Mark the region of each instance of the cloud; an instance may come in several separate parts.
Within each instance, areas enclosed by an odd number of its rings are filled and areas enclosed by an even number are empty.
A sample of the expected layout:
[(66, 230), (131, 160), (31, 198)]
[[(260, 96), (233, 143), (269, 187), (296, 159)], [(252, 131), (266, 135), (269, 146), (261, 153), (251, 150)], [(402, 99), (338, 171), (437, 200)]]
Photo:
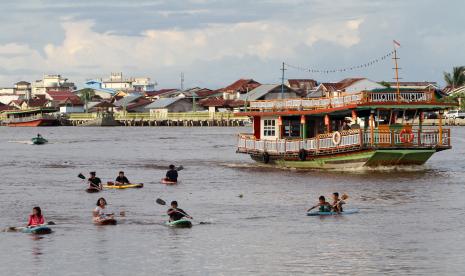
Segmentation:
[(91, 68), (81, 73), (81, 77), (90, 77), (97, 74), (106, 74), (112, 71), (121, 71), (125, 68), (137, 68), (141, 73), (156, 70), (162, 70), (167, 67), (174, 66), (192, 67), (196, 62), (220, 61), (224, 59), (236, 58), (253, 57), (263, 60), (281, 60), (285, 57), (290, 57), (298, 55), (297, 48), (302, 45), (311, 46), (318, 41), (327, 41), (345, 47), (349, 47), (359, 42), (358, 30), (363, 19), (335, 22), (329, 22), (306, 26), (291, 26), (275, 22), (258, 21), (227, 24), (211, 24), (203, 28), (185, 30), (179, 29), (162, 30), (158, 29), (146, 29), (136, 36), (120, 35), (110, 32), (101, 33), (94, 30), (95, 22), (91, 20), (74, 21), (72, 19), (61, 22), (64, 33), (64, 40), (59, 44), (48, 44), (43, 48), (44, 55), (24, 44), (10, 44), (0, 45), (0, 62), (5, 66), (17, 69), (26, 68), (42, 69), (49, 72), (59, 72), (74, 71), (78, 68)]

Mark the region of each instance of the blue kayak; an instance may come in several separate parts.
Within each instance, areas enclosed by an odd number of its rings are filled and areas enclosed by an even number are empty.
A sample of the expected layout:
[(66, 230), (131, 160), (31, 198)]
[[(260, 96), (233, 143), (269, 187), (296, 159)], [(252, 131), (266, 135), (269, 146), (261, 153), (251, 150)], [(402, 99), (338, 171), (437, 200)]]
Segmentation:
[(358, 213), (359, 211), (360, 210), (355, 208), (353, 209), (346, 209), (342, 212), (338, 213), (339, 212), (323, 212), (315, 211), (309, 212), (308, 211), (307, 216), (325, 216), (338, 215), (342, 215)]
[(35, 227), (26, 227), (22, 229), (21, 228), (21, 232), (25, 233), (38, 234), (49, 234), (52, 232), (51, 228), (50, 228), (46, 226), (39, 226)]

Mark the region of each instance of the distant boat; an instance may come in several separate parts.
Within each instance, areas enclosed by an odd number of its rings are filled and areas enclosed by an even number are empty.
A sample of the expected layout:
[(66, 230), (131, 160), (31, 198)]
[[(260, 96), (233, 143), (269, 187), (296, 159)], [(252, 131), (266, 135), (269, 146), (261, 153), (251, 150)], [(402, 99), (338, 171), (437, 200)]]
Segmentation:
[(54, 126), (59, 125), (59, 121), (58, 116), (52, 113), (56, 112), (57, 110), (53, 108), (37, 108), (33, 109), (14, 111), (5, 112), (6, 118), (2, 121), (5, 125), (13, 127), (27, 127), (50, 126)]
[(44, 144), (48, 142), (48, 140), (40, 136), (36, 137), (35, 137), (31, 139), (32, 143), (36, 145), (40, 145)]

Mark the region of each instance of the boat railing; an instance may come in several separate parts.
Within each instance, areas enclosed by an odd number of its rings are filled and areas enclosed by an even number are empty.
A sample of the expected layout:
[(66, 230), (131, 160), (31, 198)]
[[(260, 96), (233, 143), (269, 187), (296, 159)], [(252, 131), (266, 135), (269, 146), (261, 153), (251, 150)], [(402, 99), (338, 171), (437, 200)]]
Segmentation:
[[(426, 129), (422, 130), (418, 129), (414, 129), (406, 132), (400, 131), (380, 131), (376, 130), (372, 133), (368, 131), (363, 133), (363, 145), (371, 145), (381, 147), (397, 146), (412, 147), (423, 147), (446, 146), (450, 146), (450, 129), (442, 129), (440, 132), (439, 129)], [(440, 139), (441, 135), (443, 137)]]
[(340, 107), (352, 104), (373, 103), (413, 103), (418, 102), (425, 103), (434, 101), (433, 91), (403, 91), (399, 93), (393, 92), (379, 92), (365, 91), (352, 94), (331, 97), (292, 99), (278, 99), (270, 100), (250, 101), (250, 110), (307, 110)]
[(4, 120), (5, 122), (10, 123), (17, 123), (28, 122), (32, 120), (41, 120), (39, 119), (48, 120), (54, 120), (58, 119), (58, 116), (53, 114), (37, 114), (33, 115), (20, 117), (12, 117), (10, 116)]
[(292, 140), (284, 139), (265, 140), (261, 139), (257, 139), (251, 134), (240, 134), (238, 141), (238, 152), (266, 152), (280, 154), (293, 154), (297, 153), (303, 149), (307, 151), (317, 153), (321, 152), (334, 151), (341, 152), (355, 149), (384, 148), (439, 148), (450, 147), (450, 129), (435, 129), (404, 131), (391, 130), (387, 131), (373, 131), (357, 129), (353, 130), (323, 134), (313, 138)]
[(420, 102), (428, 102), (433, 100), (433, 92), (431, 91), (403, 92), (398, 93), (394, 92), (364, 92), (366, 96), (366, 101), (369, 102), (377, 103), (390, 102), (388, 103), (397, 102), (407, 103)]

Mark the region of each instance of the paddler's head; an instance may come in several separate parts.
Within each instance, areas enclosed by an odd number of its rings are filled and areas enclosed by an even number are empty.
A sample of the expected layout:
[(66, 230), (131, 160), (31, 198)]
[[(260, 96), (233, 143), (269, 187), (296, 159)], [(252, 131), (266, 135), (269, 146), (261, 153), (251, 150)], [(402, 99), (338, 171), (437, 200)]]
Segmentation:
[(333, 194), (333, 198), (334, 200), (338, 200), (339, 198), (339, 193), (338, 192), (334, 192)]
[(171, 204), (172, 209), (173, 208), (177, 208), (178, 206), (178, 205), (177, 201), (172, 201)]
[(170, 166), (169, 164), (169, 169), (172, 170), (176, 169), (175, 168), (175, 167), (172, 163)]
[(120, 171), (119, 174), (120, 177), (123, 177), (124, 175), (124, 171)]
[(319, 202), (320, 204), (324, 204), (326, 201), (324, 196), (320, 196), (319, 198)]
[(33, 215), (38, 216), (36, 217), (40, 217), (42, 216), (41, 212), (41, 208), (39, 207), (34, 207), (33, 210)]
[(102, 207), (106, 206), (107, 204), (106, 200), (102, 197), (103, 198), (99, 198), (96, 205)]
[(90, 177), (92, 178), (96, 177), (96, 172), (90, 172)]

